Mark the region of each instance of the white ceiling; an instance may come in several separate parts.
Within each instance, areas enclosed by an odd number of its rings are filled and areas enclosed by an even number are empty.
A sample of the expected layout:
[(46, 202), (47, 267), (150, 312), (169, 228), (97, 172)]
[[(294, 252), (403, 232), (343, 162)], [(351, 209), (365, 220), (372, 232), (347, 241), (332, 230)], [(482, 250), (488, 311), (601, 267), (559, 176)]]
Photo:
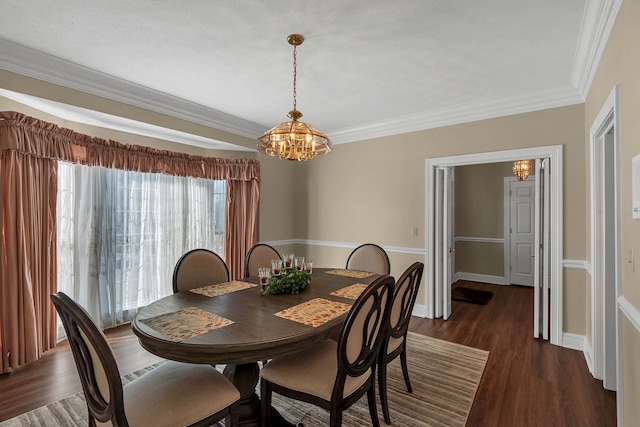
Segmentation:
[(608, 0), (362, 0), (194, 0), (186, 2), (159, 0), (64, 0), (58, 1), (0, 0), (0, 68), (153, 110), (252, 138), (284, 120), (292, 105), (292, 48), (285, 39), (290, 32), (302, 34), (306, 41), (298, 48), (297, 105), (306, 120), (338, 143), (509, 114), (583, 102), (594, 39), (595, 16)]

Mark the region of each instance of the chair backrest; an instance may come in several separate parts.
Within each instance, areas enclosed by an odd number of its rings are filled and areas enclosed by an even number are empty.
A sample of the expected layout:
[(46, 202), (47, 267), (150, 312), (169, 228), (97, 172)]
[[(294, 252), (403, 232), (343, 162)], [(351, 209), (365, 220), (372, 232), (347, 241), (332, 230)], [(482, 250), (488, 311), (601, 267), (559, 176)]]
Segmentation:
[(348, 257), (346, 268), (349, 269), (367, 271), (379, 274), (390, 274), (390, 262), (386, 251), (381, 247), (372, 243), (366, 243), (355, 248)]
[(395, 338), (401, 338), (406, 337), (411, 316), (414, 307), (422, 277), (424, 268), (424, 264), (420, 262), (416, 262), (407, 268), (396, 282), (393, 294), (393, 300), (389, 319), (388, 336)]
[(229, 271), (227, 265), (221, 257), (212, 251), (205, 249), (193, 249), (182, 255), (175, 267), (173, 275), (173, 289), (174, 293), (200, 287), (229, 281)]
[(103, 423), (111, 421), (113, 426), (128, 426), (124, 410), (123, 390), (120, 376), (115, 357), (107, 340), (103, 333), (95, 324), (86, 311), (66, 294), (59, 292), (50, 296), (64, 326), (80, 378), (90, 416), (96, 420)]
[(250, 249), (245, 258), (245, 277), (254, 276), (258, 276), (258, 268), (263, 267), (271, 268), (271, 260), (277, 259), (281, 259), (281, 256), (277, 250), (268, 244), (259, 243), (256, 244)]
[(364, 290), (352, 306), (342, 327), (338, 341), (338, 377), (333, 389), (334, 396), (341, 399), (345, 381), (347, 376), (357, 377), (366, 373), (369, 369), (374, 368), (380, 348), (385, 337), (393, 295), (394, 277), (385, 275), (378, 278)]

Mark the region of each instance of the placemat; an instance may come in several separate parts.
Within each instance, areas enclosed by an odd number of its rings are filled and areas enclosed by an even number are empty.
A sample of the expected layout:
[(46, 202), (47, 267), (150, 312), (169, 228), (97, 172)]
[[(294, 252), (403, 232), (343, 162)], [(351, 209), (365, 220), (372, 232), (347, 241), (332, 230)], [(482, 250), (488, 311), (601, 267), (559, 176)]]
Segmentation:
[(368, 285), (364, 284), (357, 283), (352, 285), (342, 288), (331, 293), (331, 295), (356, 300), (362, 292), (366, 289)]
[(191, 292), (204, 295), (209, 297), (213, 297), (250, 288), (258, 286), (258, 285), (246, 282), (240, 281), (230, 281), (206, 286), (198, 288), (190, 289), (190, 293)]
[(328, 321), (337, 317), (350, 310), (351, 304), (333, 301), (320, 298), (316, 298), (281, 311), (275, 314), (276, 316), (314, 327), (320, 326)]
[(233, 321), (196, 307), (190, 307), (146, 319), (141, 319), (140, 321), (173, 341), (180, 342), (190, 338), (235, 323)]
[(336, 270), (331, 270), (326, 272), (327, 274), (331, 274), (349, 277), (356, 278), (366, 278), (371, 276), (375, 274), (375, 273), (368, 272), (355, 270), (341, 269), (334, 269)]

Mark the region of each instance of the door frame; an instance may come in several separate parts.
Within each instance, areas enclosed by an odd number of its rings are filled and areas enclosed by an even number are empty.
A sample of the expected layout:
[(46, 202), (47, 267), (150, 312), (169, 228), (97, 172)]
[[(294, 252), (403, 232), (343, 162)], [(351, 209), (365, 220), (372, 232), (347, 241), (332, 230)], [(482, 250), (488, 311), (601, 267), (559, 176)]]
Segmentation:
[[(511, 231), (510, 233), (511, 225), (511, 210), (510, 201), (511, 203), (510, 188), (510, 184), (518, 181), (515, 176), (509, 176), (504, 178), (504, 193), (503, 195), (504, 211), (504, 285), (511, 285), (511, 271), (510, 267), (511, 261)], [(535, 183), (532, 179), (531, 183), (532, 187), (532, 194), (535, 187)], [(535, 178), (535, 174), (531, 174), (528, 178)], [(535, 215), (532, 215), (532, 222), (534, 220)]]
[[(591, 251), (591, 297), (592, 373), (595, 378), (611, 381), (607, 376), (607, 371), (611, 376), (611, 367), (606, 365), (606, 334), (615, 333), (615, 355), (613, 359), (616, 363), (614, 383), (610, 382), (617, 390), (617, 404), (618, 420), (622, 420), (622, 395), (623, 389), (620, 322), (621, 312), (618, 308), (618, 300), (621, 295), (621, 248), (620, 223), (621, 219), (620, 208), (620, 141), (619, 98), (619, 86), (615, 85), (590, 128), (590, 173)], [(605, 136), (613, 129), (613, 148), (614, 222), (613, 244), (614, 258), (614, 287), (606, 288), (605, 283), (606, 257), (612, 254), (605, 254), (605, 238), (600, 231), (604, 229), (605, 220), (604, 215), (598, 208), (602, 202), (603, 195), (605, 190), (604, 179), (607, 168), (605, 164)], [(604, 304), (607, 298), (613, 298), (612, 307)], [(606, 318), (614, 319), (614, 326)], [(608, 313), (611, 308), (616, 313)]]
[(426, 289), (424, 300), (427, 318), (434, 318), (436, 310), (436, 282), (433, 274), (435, 266), (435, 246), (433, 237), (435, 230), (435, 206), (431, 202), (435, 196), (435, 168), (505, 162), (526, 159), (531, 159), (548, 157), (551, 161), (551, 167), (550, 174), (553, 178), (550, 187), (551, 214), (550, 227), (551, 238), (550, 243), (551, 307), (550, 340), (552, 344), (562, 345), (563, 311), (563, 280), (562, 276), (563, 232), (563, 197), (562, 193), (563, 183), (563, 150), (562, 145), (537, 147), (433, 158), (426, 158), (425, 163), (425, 184), (426, 192), (425, 203), (426, 221), (425, 225), (426, 267), (425, 281)]

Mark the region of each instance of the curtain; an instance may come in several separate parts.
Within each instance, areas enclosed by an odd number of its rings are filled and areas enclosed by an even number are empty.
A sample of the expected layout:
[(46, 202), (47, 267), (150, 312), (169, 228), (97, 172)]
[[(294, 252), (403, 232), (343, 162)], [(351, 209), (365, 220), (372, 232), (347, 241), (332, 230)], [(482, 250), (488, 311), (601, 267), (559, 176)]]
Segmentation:
[(56, 339), (55, 330), (56, 318), (54, 309), (48, 297), (55, 290), (56, 263), (55, 244), (55, 215), (56, 169), (55, 162), (4, 149), (0, 154), (0, 180), (2, 184), (0, 191), (0, 220), (2, 225), (0, 247), (0, 303), (1, 307), (0, 330), (1, 372), (6, 373), (12, 369), (41, 357), (43, 352), (55, 346)]
[[(225, 234), (233, 245), (225, 248), (225, 261), (235, 277), (240, 277), (247, 247), (255, 243), (255, 236), (259, 187), (259, 161), (250, 159), (225, 159), (202, 157), (138, 146), (128, 145), (80, 134), (68, 129), (14, 112), (0, 112), (0, 171), (2, 182), (0, 213), (2, 221), (0, 272), (0, 290), (2, 310), (0, 317), (0, 341), (3, 372), (35, 359), (55, 342), (55, 313), (48, 296), (58, 289), (56, 270), (56, 162), (61, 161), (114, 169), (188, 177), (226, 180), (229, 189), (238, 185), (246, 188), (242, 191), (228, 190), (235, 197), (248, 197), (247, 200), (228, 200)], [(86, 295), (89, 300), (96, 295)], [(242, 219), (237, 222), (236, 215)]]
[[(83, 305), (102, 329), (130, 321), (139, 308), (172, 293), (171, 279), (175, 262), (188, 250), (205, 247), (223, 255), (225, 181), (220, 181), (116, 170), (59, 162), (58, 213), (58, 288)], [(58, 337), (63, 336), (63, 330), (58, 326)]]
[(226, 221), (225, 238), (225, 259), (234, 259), (238, 260), (243, 259), (242, 263), (233, 263), (229, 264), (230, 275), (233, 280), (244, 277), (244, 259), (249, 250), (256, 242), (257, 238), (256, 215), (259, 194), (258, 187), (254, 181), (249, 181), (236, 180), (227, 182), (227, 199), (225, 217)]

